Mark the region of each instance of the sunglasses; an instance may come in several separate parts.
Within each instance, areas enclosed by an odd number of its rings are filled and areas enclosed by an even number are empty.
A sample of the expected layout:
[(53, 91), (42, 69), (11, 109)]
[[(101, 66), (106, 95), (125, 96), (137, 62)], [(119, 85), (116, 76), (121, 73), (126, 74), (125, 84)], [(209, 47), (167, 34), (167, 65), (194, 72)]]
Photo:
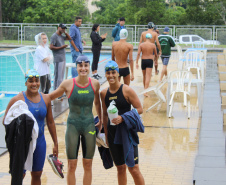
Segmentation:
[(76, 63), (81, 64), (82, 62), (89, 63), (91, 62), (88, 60), (78, 60), (80, 61), (76, 61)]
[(110, 67), (105, 67), (105, 69), (106, 71), (113, 70), (117, 69), (119, 67), (113, 66), (108, 66)]

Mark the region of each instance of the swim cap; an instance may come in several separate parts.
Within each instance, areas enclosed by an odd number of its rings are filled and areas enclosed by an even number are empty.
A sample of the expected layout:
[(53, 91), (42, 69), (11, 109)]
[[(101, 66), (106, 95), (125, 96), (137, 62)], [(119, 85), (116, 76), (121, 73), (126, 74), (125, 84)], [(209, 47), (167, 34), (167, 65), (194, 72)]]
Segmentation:
[(87, 56), (83, 55), (82, 55), (78, 56), (78, 58), (76, 60), (76, 64), (81, 63), (84, 61), (86, 63), (90, 63), (90, 62)]
[(148, 33), (147, 32), (146, 37), (147, 39), (151, 39), (152, 38), (152, 34)]
[(25, 81), (26, 83), (28, 78), (33, 78), (34, 77), (39, 78), (40, 77), (38, 72), (37, 71), (33, 69), (30, 69), (26, 72), (25, 77)]
[(153, 22), (149, 22), (148, 24), (148, 28), (151, 28), (149, 29), (154, 28), (154, 26), (155, 26)]
[(105, 73), (106, 71), (115, 70), (119, 73), (119, 71), (118, 64), (114, 61), (109, 61), (105, 66)]
[(128, 36), (128, 31), (126, 29), (122, 29), (120, 32), (120, 39), (126, 39)]

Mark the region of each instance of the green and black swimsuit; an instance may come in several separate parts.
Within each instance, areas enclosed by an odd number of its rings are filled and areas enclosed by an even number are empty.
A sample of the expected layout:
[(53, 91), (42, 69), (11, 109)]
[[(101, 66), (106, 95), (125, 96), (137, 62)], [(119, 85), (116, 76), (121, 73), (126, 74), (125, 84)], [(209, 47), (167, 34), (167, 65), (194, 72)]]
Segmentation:
[(76, 82), (75, 77), (73, 80), (73, 86), (69, 98), (68, 96), (69, 110), (70, 110), (67, 121), (67, 128), (65, 137), (66, 145), (66, 151), (68, 159), (77, 159), (80, 141), (80, 137), (82, 144), (83, 158), (92, 159), (94, 155), (96, 142), (96, 134), (93, 114), (92, 111), (93, 104), (95, 91), (93, 87), (91, 82), (91, 78), (89, 78), (89, 84), (84, 87), (79, 86)]

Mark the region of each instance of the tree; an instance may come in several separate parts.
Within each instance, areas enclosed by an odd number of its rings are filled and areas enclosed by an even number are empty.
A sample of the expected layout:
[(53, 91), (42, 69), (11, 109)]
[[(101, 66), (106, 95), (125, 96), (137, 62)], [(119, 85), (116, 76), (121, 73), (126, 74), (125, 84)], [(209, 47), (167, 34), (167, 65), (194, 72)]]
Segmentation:
[(23, 22), (30, 23), (57, 23), (64, 22), (62, 23), (70, 22), (74, 22), (75, 16), (82, 16), (84, 22), (88, 21), (88, 10), (85, 6), (85, 0), (66, 0), (62, 1), (54, 0), (50, 1), (42, 0), (29, 0), (28, 2), (29, 6), (24, 12), (24, 17)]
[(128, 22), (131, 24), (145, 24), (145, 25), (150, 21), (155, 23), (156, 24), (162, 24), (162, 20), (165, 10), (165, 1), (163, 0), (138, 0), (140, 1), (134, 0), (126, 0), (126, 5), (127, 9), (126, 10), (126, 14), (128, 17)]
[(178, 6), (174, 6), (176, 7), (168, 8), (165, 12), (163, 20), (163, 24), (168, 25), (184, 25), (188, 24), (186, 22), (186, 12), (184, 8)]
[(125, 16), (125, 12), (127, 7), (125, 5), (125, 0), (103, 0), (99, 1), (94, 1), (92, 4), (96, 5), (99, 9), (92, 14), (92, 21), (93, 23), (110, 24), (115, 24), (119, 17), (126, 17), (126, 22), (127, 20), (127, 16)]
[(2, 13), (3, 17), (2, 18), (2, 22), (7, 23), (5, 22), (12, 23), (18, 23), (23, 21), (23, 12), (27, 7), (27, 0), (1, 0), (2, 4)]

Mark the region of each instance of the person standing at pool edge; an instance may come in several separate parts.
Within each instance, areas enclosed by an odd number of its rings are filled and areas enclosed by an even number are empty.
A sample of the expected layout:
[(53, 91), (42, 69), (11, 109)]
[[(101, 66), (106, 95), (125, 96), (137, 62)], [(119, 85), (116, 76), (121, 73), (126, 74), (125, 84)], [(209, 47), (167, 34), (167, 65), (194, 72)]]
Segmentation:
[(99, 59), (100, 55), (101, 45), (102, 47), (102, 43), (106, 38), (107, 34), (106, 32), (103, 36), (102, 34), (100, 37), (98, 33), (100, 28), (99, 24), (94, 24), (92, 28), (92, 31), (90, 37), (92, 41), (92, 51), (93, 55), (92, 70), (92, 78), (98, 79), (97, 80), (101, 78), (101, 76), (99, 76), (97, 72)]
[(117, 23), (112, 31), (112, 36), (114, 39), (114, 41), (119, 41), (120, 40), (120, 36), (119, 35), (121, 30), (126, 28), (125, 27), (124, 25), (125, 23), (125, 19), (126, 18), (122, 17), (120, 19), (119, 17), (118, 23)]
[[(60, 23), (58, 27), (58, 29), (51, 37), (50, 45), (50, 49), (53, 51), (54, 61), (54, 90), (58, 88), (62, 81), (63, 81), (64, 77), (66, 62), (66, 58), (65, 53), (66, 55), (65, 48), (69, 45), (65, 45), (65, 40), (71, 40), (70, 34), (66, 33), (65, 29), (67, 29), (66, 25), (62, 23)], [(66, 36), (61, 35), (64, 33)], [(72, 41), (71, 42), (72, 44)]]
[[(150, 33), (147, 33), (146, 36), (146, 40), (145, 42), (140, 44), (138, 50), (138, 52), (136, 62), (136, 66), (137, 70), (139, 68), (138, 61), (140, 57), (140, 53), (142, 52), (142, 56), (141, 65), (143, 76), (143, 81), (144, 89), (146, 89), (150, 86), (149, 85), (151, 78), (152, 70), (153, 66), (153, 62), (155, 59), (155, 65), (157, 62), (157, 53), (155, 44), (151, 43), (150, 38), (151, 40), (152, 36)], [(145, 93), (144, 96), (148, 97), (147, 93)], [(154, 52), (154, 56), (153, 54)]]
[(49, 48), (48, 43), (48, 39), (47, 35), (43, 32), (41, 33), (40, 33), (35, 36), (35, 40), (38, 47), (36, 48), (34, 56), (34, 69), (36, 69), (40, 76), (40, 92), (45, 93), (43, 94), (48, 94), (51, 87), (50, 65), (51, 64), (53, 60), (53, 56), (52, 53)]
[(163, 65), (163, 67), (160, 78), (160, 81), (162, 81), (164, 74), (166, 78), (167, 76), (167, 66), (170, 58), (171, 52), (171, 47), (174, 47), (175, 46), (175, 42), (172, 36), (169, 35), (169, 27), (165, 27), (164, 29), (164, 33), (158, 37), (159, 39), (159, 40), (161, 47), (162, 52), (161, 57)]
[[(126, 29), (122, 29), (120, 32), (120, 41), (114, 42), (112, 44), (112, 60), (117, 62), (116, 63), (118, 64), (119, 68), (119, 82), (121, 78), (122, 75), (124, 82), (124, 84), (128, 85), (130, 84), (130, 80), (132, 81), (134, 80), (133, 57), (133, 45), (129, 43), (126, 42), (126, 40), (128, 36), (128, 32)], [(129, 69), (127, 61), (128, 57), (129, 54), (129, 59), (130, 69)], [(130, 70), (131, 72), (131, 78), (130, 75)]]
[[(127, 136), (123, 131), (125, 127), (127, 128), (126, 124), (122, 117), (132, 111), (131, 110), (131, 105), (135, 108), (138, 114), (142, 114), (143, 111), (141, 103), (137, 95), (132, 88), (124, 84), (120, 83), (118, 78), (119, 74), (119, 69), (117, 63), (114, 61), (109, 61), (105, 67), (105, 75), (109, 84), (109, 88), (106, 88), (101, 91), (101, 98), (103, 113), (103, 117), (104, 129), (106, 138), (110, 151), (112, 157), (117, 169), (118, 185), (127, 185), (127, 177), (126, 170), (128, 163), (126, 163), (125, 152), (128, 156), (132, 156), (130, 161), (126, 161), (131, 163), (128, 167), (129, 171), (133, 178), (135, 185), (145, 185), (144, 179), (140, 171), (138, 162), (139, 158), (138, 153), (138, 145), (132, 145), (125, 142), (121, 144), (115, 144), (115, 139), (119, 138), (124, 141)], [(118, 117), (111, 120), (114, 125), (110, 125), (110, 121), (108, 117), (107, 109), (113, 100), (115, 101), (115, 105), (118, 110)], [(131, 133), (132, 139), (138, 133), (134, 132), (135, 128), (130, 130), (126, 130), (126, 133)], [(129, 145), (131, 149), (133, 146), (133, 150), (130, 150), (127, 154), (124, 147)], [(124, 134), (120, 137), (118, 133), (123, 133)], [(139, 127), (136, 121), (136, 129)]]
[(67, 181), (68, 185), (74, 185), (76, 181), (75, 172), (77, 167), (79, 146), (81, 139), (82, 146), (84, 175), (83, 180), (83, 184), (91, 185), (92, 179), (92, 163), (96, 145), (96, 139), (94, 119), (92, 111), (93, 103), (94, 103), (98, 117), (100, 122), (95, 125), (101, 130), (102, 124), (102, 120), (101, 107), (99, 95), (100, 84), (99, 84), (98, 80), (94, 79), (88, 77), (90, 72), (90, 62), (86, 56), (80, 55), (76, 61), (78, 76), (74, 78), (64, 80), (57, 90), (50, 93), (51, 100), (52, 100), (60, 96), (65, 92), (68, 98), (69, 110), (70, 110), (67, 121), (67, 128), (65, 136), (66, 150), (67, 157), (68, 161), (68, 166)]
[(39, 129), (38, 140), (37, 138), (36, 148), (33, 154), (33, 164), (31, 174), (31, 185), (41, 185), (41, 177), (45, 160), (46, 152), (46, 142), (44, 133), (45, 123), (45, 117), (46, 119), (47, 126), (54, 144), (53, 150), (53, 154), (54, 156), (58, 156), (58, 146), (56, 130), (55, 123), (52, 114), (51, 99), (50, 101), (49, 95), (46, 95), (39, 92), (38, 91), (40, 84), (39, 74), (38, 74), (36, 70), (30, 70), (26, 71), (25, 78), (25, 84), (27, 88), (25, 92), (22, 92), (17, 95), (11, 99), (6, 109), (6, 111), (3, 120), (3, 122), (10, 108), (13, 104), (19, 100), (20, 100), (24, 101), (27, 105), (30, 112), (32, 113), (38, 124)]
[[(82, 18), (78, 16), (76, 17), (75, 18), (75, 23), (71, 25), (69, 34), (70, 34), (71, 37), (73, 42), (70, 43), (70, 47), (72, 58), (72, 62), (75, 63), (78, 56), (82, 54), (83, 50), (83, 46), (82, 43), (83, 43), (85, 47), (86, 43), (81, 37), (81, 33), (79, 27), (81, 26), (82, 22)], [(73, 67), (71, 70), (72, 78), (77, 77), (78, 75), (76, 67)], [(74, 46), (73, 44), (74, 42)]]

